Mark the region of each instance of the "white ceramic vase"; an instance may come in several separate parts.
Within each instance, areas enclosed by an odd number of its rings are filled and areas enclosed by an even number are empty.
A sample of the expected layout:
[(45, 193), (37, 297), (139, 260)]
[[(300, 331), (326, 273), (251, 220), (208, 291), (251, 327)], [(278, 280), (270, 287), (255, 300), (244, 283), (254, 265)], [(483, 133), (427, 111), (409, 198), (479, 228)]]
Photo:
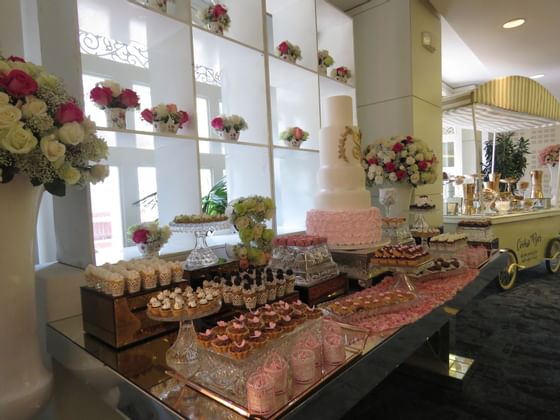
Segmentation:
[(176, 134), (179, 128), (179, 123), (175, 123), (171, 118), (170, 120), (166, 122), (160, 121), (154, 121), (153, 124), (155, 131), (159, 133), (165, 133)]
[(281, 53), (280, 58), (290, 63), (295, 64), (297, 60), (297, 59), (295, 56), (287, 54), (282, 54)]
[(107, 127), (109, 128), (126, 129), (126, 109), (120, 108), (105, 108), (106, 117), (107, 121)]
[(327, 66), (326, 66), (323, 64), (319, 64), (318, 67), (318, 73), (321, 75), (326, 76), (327, 74)]
[(217, 22), (209, 22), (207, 25), (208, 30), (213, 33), (221, 35), (223, 35), (224, 29), (223, 25), (221, 23)]
[[(387, 183), (382, 185), (377, 189), (379, 195), (373, 198), (374, 205), (378, 206), (382, 209), (384, 209), (384, 213), (386, 217), (403, 217), (408, 218), (414, 188), (408, 182), (396, 183)], [(393, 197), (392, 204), (388, 207), (382, 203), (384, 197), (389, 195)]]
[(225, 138), (229, 140), (236, 141), (239, 139), (240, 133), (240, 132), (232, 128), (232, 129), (229, 130), (224, 132)]
[(2, 296), (0, 309), (0, 419), (28, 419), (35, 415), (47, 401), (51, 392), (52, 374), (44, 367), (41, 357), (37, 332), (35, 288), (34, 250), (37, 215), (43, 188), (32, 186), (28, 178), (18, 175), (8, 183), (0, 185), (0, 200), (2, 211), (0, 222), (0, 229), (4, 238), (0, 243), (0, 257)]
[(150, 243), (141, 243), (137, 244), (137, 247), (140, 252), (144, 258), (147, 258), (158, 257), (161, 247), (162, 247), (159, 241), (158, 242)]
[(300, 148), (300, 147), (303, 142), (303, 140), (299, 139), (294, 139), (290, 140), (284, 140), (285, 144), (290, 147), (295, 148)]

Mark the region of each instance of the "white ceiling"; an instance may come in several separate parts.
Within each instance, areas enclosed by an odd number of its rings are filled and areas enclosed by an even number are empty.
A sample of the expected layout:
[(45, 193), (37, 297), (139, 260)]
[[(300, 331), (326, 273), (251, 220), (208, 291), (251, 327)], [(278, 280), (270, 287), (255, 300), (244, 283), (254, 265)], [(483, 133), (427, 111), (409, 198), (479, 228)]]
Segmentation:
[[(478, 83), (493, 78), (510, 75), (532, 76), (543, 72), (546, 76), (538, 80), (558, 98), (560, 97), (560, 0), (430, 0), (434, 7), (438, 10), (448, 23), (442, 23), (442, 56), (444, 81), (453, 87)], [(502, 24), (509, 20), (522, 17), (527, 20), (522, 27), (506, 30), (502, 28)]]

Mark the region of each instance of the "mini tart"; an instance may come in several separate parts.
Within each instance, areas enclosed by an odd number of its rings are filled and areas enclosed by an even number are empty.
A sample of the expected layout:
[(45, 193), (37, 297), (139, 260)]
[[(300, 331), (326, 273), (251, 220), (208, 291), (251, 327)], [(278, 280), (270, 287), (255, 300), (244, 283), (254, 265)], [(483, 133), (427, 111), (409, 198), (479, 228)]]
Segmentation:
[(269, 339), (273, 339), (278, 338), (281, 334), (282, 332), (278, 325), (274, 322), (270, 322), (266, 323), (263, 329), (263, 331), (265, 334)]
[(305, 309), (306, 305), (298, 299), (293, 304), (292, 302), (292, 307), (294, 310), (298, 310), (302, 311)]
[(248, 329), (252, 332), (253, 331), (262, 329), (262, 328), (264, 324), (262, 320), (258, 317), (254, 316), (256, 317), (249, 317), (246, 322), (246, 325)]
[(154, 316), (161, 316), (161, 310), (160, 312), (161, 307), (161, 303), (158, 301), (147, 305), (150, 313), (151, 314)]
[(212, 330), (208, 329), (204, 332), (199, 332), (197, 335), (197, 340), (200, 345), (205, 348), (209, 348), (212, 347), (212, 342), (215, 338), (216, 340), (216, 335)]
[(262, 318), (264, 322), (277, 322), (279, 318), (279, 317), (277, 312), (273, 310), (268, 310), (270, 311), (266, 311), (262, 314)]
[(213, 328), (213, 331), (218, 335), (222, 335), (226, 334), (226, 330), (228, 326), (227, 322), (223, 321), (218, 321), (216, 327)]
[(268, 340), (265, 334), (260, 330), (254, 330), (248, 338), (248, 340), (254, 349), (262, 348), (267, 342)]
[[(319, 308), (313, 307), (308, 307), (305, 313), (307, 319), (317, 319), (321, 317), (322, 316), (322, 312)], [(364, 301), (364, 306), (369, 309), (369, 304), (368, 306), (369, 301)]]
[(230, 344), (228, 350), (231, 357), (237, 360), (241, 360), (246, 358), (251, 350), (251, 346), (245, 339), (240, 342), (234, 342)]
[(160, 316), (165, 317), (171, 317), (172, 315), (171, 307), (164, 304), (164, 305), (161, 306), (160, 311)]
[(229, 345), (232, 343), (231, 339), (226, 335), (217, 335), (215, 339), (210, 343), (212, 343), (211, 345), (213, 350), (219, 353), (226, 353), (228, 350)]
[(239, 342), (246, 338), (247, 337), (249, 333), (249, 329), (242, 323), (237, 322), (233, 322), (226, 330), (227, 335), (234, 341)]
[(297, 323), (295, 324), (300, 324), (306, 321), (306, 316), (302, 310), (294, 310), (291, 315), (292, 319)]
[(288, 315), (284, 315), (282, 316), (281, 316), (278, 322), (278, 324), (283, 331), (285, 332), (289, 332), (293, 331), (296, 326), (297, 325), (295, 320), (293, 319)]

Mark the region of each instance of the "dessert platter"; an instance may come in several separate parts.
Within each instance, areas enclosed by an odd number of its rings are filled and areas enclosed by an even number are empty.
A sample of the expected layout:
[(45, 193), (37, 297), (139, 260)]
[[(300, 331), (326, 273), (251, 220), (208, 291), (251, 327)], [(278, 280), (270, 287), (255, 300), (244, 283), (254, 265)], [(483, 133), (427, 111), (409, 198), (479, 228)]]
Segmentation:
[(365, 345), (367, 333), (362, 329), (322, 319), (322, 311), (297, 301), (291, 304), (282, 301), (234, 318), (228, 322), (220, 321), (214, 328), (199, 332), (196, 339), (199, 358), (199, 370), (189, 378), (180, 372), (167, 372), (172, 376), (208, 397), (219, 401), (243, 416), (278, 417), (292, 404), (302, 398), (339, 370), (359, 357)]
[(272, 257), (269, 263), (269, 267), (274, 271), (281, 269), (292, 269), (296, 276), (296, 284), (304, 286), (310, 286), (337, 276), (339, 272), (337, 265), (333, 260), (327, 244), (327, 239), (324, 237), (308, 235), (286, 235), (277, 237), (273, 241), (273, 246)]
[(428, 263), (432, 258), (426, 249), (419, 245), (386, 245), (374, 252), (372, 262), (376, 265), (384, 267), (390, 267), (416, 269)]
[(467, 270), (467, 266), (462, 261), (454, 257), (445, 259), (440, 257), (433, 260), (433, 263), (418, 272), (409, 274), (409, 279), (415, 282), (421, 282), (435, 280), (445, 279), (452, 275), (459, 274)]
[(444, 257), (451, 256), (455, 256), (468, 246), (467, 237), (465, 234), (459, 233), (445, 233), (438, 235), (431, 238), (429, 243), (430, 247), (430, 252), (435, 255)]
[(461, 233), (466, 235), (469, 241), (478, 242), (486, 242), (491, 241), (495, 239), (495, 235), (492, 229), (492, 223), (490, 219), (480, 219), (476, 220), (462, 220), (458, 223), (456, 231), (457, 233)]
[(319, 190), (314, 199), (314, 209), (307, 213), (306, 225), (308, 234), (326, 237), (328, 245), (331, 249), (357, 249), (375, 247), (381, 240), (381, 214), (378, 208), (372, 207), (370, 194), (365, 187), (365, 175), (361, 163), (361, 135), (359, 129), (353, 126), (353, 115), (352, 98), (348, 96), (331, 96), (326, 99), (326, 126), (321, 129), (319, 135), (319, 153), (320, 167), (317, 177)]
[(227, 217), (222, 215), (215, 216), (205, 215), (180, 215), (175, 217), (173, 222), (169, 224), (172, 231), (178, 233), (193, 233), (196, 239), (196, 243), (194, 249), (190, 253), (184, 265), (186, 269), (193, 269), (210, 266), (218, 263), (219, 259), (206, 242), (206, 236), (212, 234), (216, 231), (223, 230), (231, 228), (231, 225)]

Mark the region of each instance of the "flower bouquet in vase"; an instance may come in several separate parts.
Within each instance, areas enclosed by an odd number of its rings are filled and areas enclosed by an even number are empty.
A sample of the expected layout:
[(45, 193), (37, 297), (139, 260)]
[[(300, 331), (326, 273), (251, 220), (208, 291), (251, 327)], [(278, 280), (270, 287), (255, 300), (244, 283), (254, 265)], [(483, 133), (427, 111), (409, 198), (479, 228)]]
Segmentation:
[(0, 227), (5, 239), (0, 244), (0, 265), (2, 272), (4, 302), (0, 308), (0, 325), (2, 332), (2, 345), (0, 349), (0, 370), (5, 386), (0, 385), (0, 419), (32, 418), (50, 396), (52, 375), (44, 368), (37, 335), (34, 251), (37, 215), (42, 194), (46, 190), (55, 196), (65, 196), (68, 185), (84, 186), (102, 181), (108, 174), (108, 167), (97, 162), (108, 158), (108, 147), (104, 140), (97, 136), (95, 123), (88, 118), (67, 91), (59, 78), (39, 66), (14, 56), (6, 58), (0, 55), (0, 196), (1, 210)]
[(184, 126), (189, 120), (189, 116), (187, 112), (178, 110), (176, 104), (160, 104), (150, 109), (146, 108), (140, 113), (143, 119), (154, 126), (155, 131), (159, 133), (169, 133), (176, 134), (178, 130)]
[(90, 92), (90, 98), (96, 106), (105, 111), (107, 119), (107, 126), (111, 128), (126, 129), (126, 109), (133, 108), (139, 109), (140, 105), (137, 93), (130, 89), (122, 89), (118, 83), (109, 80), (105, 80), (97, 84)]
[(334, 63), (334, 59), (329, 55), (329, 51), (327, 50), (321, 50), (319, 51), (318, 52), (318, 73), (325, 76), (327, 75), (327, 71), (328, 67), (331, 67)]
[(225, 5), (219, 4), (215, 4), (205, 8), (198, 11), (198, 16), (201, 21), (207, 26), (208, 30), (219, 35), (223, 35), (224, 30), (228, 30), (231, 23), (231, 20), (228, 14), (228, 11)]
[(240, 259), (240, 266), (245, 269), (250, 263), (261, 266), (266, 264), (270, 258), (272, 246), (271, 246), (274, 235), (274, 231), (266, 226), (266, 221), (272, 219), (275, 209), (274, 201), (270, 197), (256, 196), (251, 196), (240, 198), (231, 202), (226, 210), (231, 222), (239, 233), (241, 243), (234, 247), (235, 256)]
[(276, 48), (277, 55), (282, 59), (293, 64), (298, 60), (302, 58), (301, 51), (300, 47), (286, 40), (280, 43)]
[(343, 83), (347, 83), (348, 79), (352, 77), (352, 73), (351, 70), (346, 67), (342, 66), (336, 68), (331, 71), (331, 76), (336, 80)]
[(549, 171), (550, 181), (550, 187), (551, 205), (556, 207), (560, 204), (558, 198), (558, 190), (560, 179), (559, 166), (560, 144), (552, 145), (545, 148), (539, 152), (538, 157), (539, 164), (547, 166)]
[(364, 152), (362, 163), (366, 173), (367, 186), (377, 186), (380, 190), (389, 187), (395, 190), (394, 192), (385, 192), (382, 197), (391, 197), (390, 204), (384, 203), (387, 209), (395, 205), (395, 216), (408, 214), (414, 188), (420, 185), (433, 183), (437, 178), (437, 159), (433, 152), (422, 140), (408, 136), (404, 137), (394, 137), (377, 141), (373, 144), (367, 146)]
[(167, 13), (167, 0), (146, 0), (145, 2), (146, 6), (150, 8), (163, 13)]
[(240, 131), (248, 129), (248, 125), (244, 118), (235, 114), (230, 116), (221, 115), (216, 117), (211, 121), (211, 125), (213, 129), (217, 132), (219, 136), (227, 140), (237, 141), (240, 135)]
[(171, 233), (169, 226), (160, 227), (157, 222), (147, 222), (131, 226), (128, 230), (129, 237), (137, 246), (142, 255), (146, 257), (150, 257), (159, 255), (159, 251), (163, 246), (170, 239)]
[(284, 141), (289, 147), (299, 148), (303, 142), (307, 140), (310, 134), (299, 127), (290, 127), (283, 131), (280, 135), (280, 139)]

